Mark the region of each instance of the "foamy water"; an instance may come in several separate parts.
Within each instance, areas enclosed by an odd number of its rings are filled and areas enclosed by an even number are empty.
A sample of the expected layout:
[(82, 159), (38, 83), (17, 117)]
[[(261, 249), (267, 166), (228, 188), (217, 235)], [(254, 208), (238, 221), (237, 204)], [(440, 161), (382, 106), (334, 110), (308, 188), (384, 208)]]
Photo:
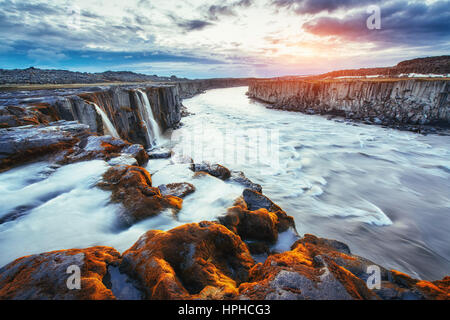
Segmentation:
[(153, 186), (175, 182), (190, 182), (196, 187), (196, 191), (184, 199), (183, 208), (176, 214), (168, 210), (158, 215), (135, 224), (125, 229), (120, 222), (120, 215), (124, 209), (121, 204), (114, 204), (110, 202), (111, 193), (95, 187), (102, 175), (110, 167), (104, 160), (93, 160), (68, 165), (54, 169), (49, 163), (41, 162), (25, 165), (0, 174), (0, 191), (2, 195), (0, 206), (0, 267), (21, 256), (56, 250), (75, 248), (83, 248), (99, 245), (111, 246), (122, 252), (132, 246), (142, 234), (153, 229), (168, 230), (185, 223), (213, 220), (224, 213), (242, 193), (244, 187), (231, 183), (226, 183), (219, 179), (209, 176), (193, 178), (193, 173), (186, 164), (171, 165), (170, 160), (152, 160), (147, 167), (152, 174)]

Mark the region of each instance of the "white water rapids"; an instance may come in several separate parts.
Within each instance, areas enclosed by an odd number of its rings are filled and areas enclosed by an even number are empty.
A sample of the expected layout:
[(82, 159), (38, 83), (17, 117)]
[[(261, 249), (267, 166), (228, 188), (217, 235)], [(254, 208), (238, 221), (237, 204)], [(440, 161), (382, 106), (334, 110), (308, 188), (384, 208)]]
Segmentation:
[[(268, 109), (258, 102), (253, 102), (245, 96), (247, 87), (211, 90), (182, 102), (194, 114), (182, 119), (183, 127), (173, 132), (182, 137), (201, 130), (204, 134), (197, 136), (205, 150), (206, 159), (245, 172), (246, 176), (263, 187), (263, 192), (295, 219), (300, 234), (307, 233), (342, 241), (348, 244), (353, 253), (366, 257), (388, 268), (394, 268), (414, 276), (432, 280), (450, 274), (450, 139), (445, 136), (432, 135), (426, 136), (360, 124), (354, 125), (327, 119), (323, 117)], [(27, 164), (0, 174), (0, 266), (24, 255), (74, 247), (82, 248), (97, 245), (110, 245), (121, 251), (128, 249), (143, 233), (150, 229), (167, 230), (183, 223), (213, 219), (224, 212), (242, 192), (242, 186), (210, 177), (194, 178), (187, 164), (173, 164), (169, 159), (149, 160), (147, 168), (152, 174), (153, 185), (174, 182), (191, 182), (198, 190), (184, 199), (183, 208), (175, 218), (168, 211), (124, 229), (119, 226), (117, 218), (123, 206), (109, 203), (109, 193), (94, 186), (109, 165), (100, 159), (54, 168), (43, 162)], [(274, 168), (269, 157), (257, 163), (250, 161), (252, 153), (257, 153), (247, 141), (246, 133), (261, 129), (277, 132), (279, 143), (272, 153), (279, 159), (279, 165)], [(235, 161), (226, 156), (237, 149), (246, 155), (240, 161)], [(292, 239), (283, 234), (277, 247), (285, 249)], [(229, 132), (236, 143), (220, 140), (221, 133)], [(175, 143), (172, 147), (177, 152), (189, 150), (185, 145)], [(200, 160), (197, 154), (191, 153), (195, 160)]]

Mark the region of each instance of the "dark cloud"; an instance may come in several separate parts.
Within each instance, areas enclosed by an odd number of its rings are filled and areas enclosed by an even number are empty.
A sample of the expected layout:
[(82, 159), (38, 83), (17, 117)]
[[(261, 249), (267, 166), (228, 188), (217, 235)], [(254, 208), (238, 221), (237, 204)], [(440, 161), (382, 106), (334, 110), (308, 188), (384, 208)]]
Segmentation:
[(338, 9), (346, 9), (372, 5), (381, 2), (381, 0), (273, 0), (271, 4), (278, 8), (286, 8), (292, 10), (298, 14), (316, 14), (324, 11), (328, 12), (332, 12)]
[(211, 5), (207, 10), (207, 15), (209, 19), (214, 20), (218, 20), (220, 16), (234, 16), (236, 15), (236, 11), (240, 8), (246, 8), (250, 7), (253, 3), (253, 0), (242, 0), (226, 5)]
[(213, 5), (209, 7), (208, 11), (208, 15), (210, 19), (214, 20), (218, 20), (219, 16), (222, 15), (226, 15), (231, 16), (236, 14), (231, 6), (221, 6)]
[(407, 45), (412, 46), (428, 44), (444, 44), (448, 42), (450, 26), (450, 1), (439, 1), (428, 5), (421, 3), (409, 3), (406, 1), (399, 1), (386, 6), (381, 6), (381, 30), (369, 30), (366, 25), (366, 21), (369, 15), (364, 9), (354, 14), (348, 15), (342, 19), (327, 17), (316, 18), (304, 24), (303, 27), (307, 32), (320, 36), (335, 36), (345, 40), (362, 42), (368, 41), (382, 45)]
[(208, 26), (212, 25), (212, 23), (208, 21), (200, 20), (186, 20), (188, 21), (178, 22), (177, 24), (178, 26), (187, 31), (192, 31), (201, 30)]
[(2, 10), (11, 13), (18, 13), (22, 14), (25, 13), (42, 16), (45, 15), (59, 14), (65, 11), (61, 8), (57, 7), (44, 3), (39, 3), (35, 4), (24, 2), (17, 2), (9, 0), (5, 0), (2, 4)]
[(102, 18), (101, 16), (86, 10), (83, 10), (79, 13), (83, 16), (87, 18), (96, 19)]
[(235, 5), (241, 7), (248, 7), (252, 5), (253, 4), (253, 0), (242, 0), (238, 1)]

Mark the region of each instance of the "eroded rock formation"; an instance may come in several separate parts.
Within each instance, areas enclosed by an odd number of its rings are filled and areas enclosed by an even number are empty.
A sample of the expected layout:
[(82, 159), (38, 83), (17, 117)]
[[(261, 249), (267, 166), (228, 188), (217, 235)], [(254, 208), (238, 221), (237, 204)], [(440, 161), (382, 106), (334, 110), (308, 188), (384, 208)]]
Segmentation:
[[(20, 258), (0, 269), (0, 299), (31, 300), (46, 300), (50, 299), (67, 300), (106, 300), (115, 299), (113, 292), (104, 285), (103, 280), (107, 273), (108, 266), (115, 266), (119, 265), (121, 258), (120, 253), (114, 249), (109, 247), (94, 247), (86, 249), (73, 249), (56, 251), (28, 256)], [(80, 270), (81, 281), (80, 286), (82, 290), (70, 289), (67, 282), (69, 276), (67, 271), (70, 266), (77, 266)]]
[(170, 208), (177, 210), (181, 209), (182, 205), (182, 199), (178, 197), (169, 194), (162, 195), (160, 189), (156, 187), (152, 187), (151, 176), (144, 168), (136, 166), (118, 165), (109, 169), (103, 176), (103, 180), (97, 185), (104, 189), (112, 191), (111, 201), (123, 203), (125, 210), (122, 215), (122, 221), (129, 225), (160, 213), (163, 209)]
[(162, 131), (177, 126), (181, 118), (181, 99), (176, 85), (156, 85), (97, 87), (74, 90), (65, 89), (58, 91), (45, 91), (38, 95), (34, 93), (29, 93), (10, 100), (6, 99), (0, 107), (0, 127), (6, 128), (32, 124), (33, 125), (43, 124), (62, 119), (70, 121), (76, 121), (88, 125), (91, 132), (101, 135), (110, 133), (105, 125), (105, 120), (101, 117), (106, 117), (117, 133), (119, 137), (132, 143), (141, 144), (147, 148), (151, 147), (151, 143), (148, 139), (148, 119), (144, 116), (147, 112), (145, 102), (140, 97), (138, 90), (146, 95), (151, 109), (152, 115)]
[(385, 124), (399, 123), (404, 124), (429, 124), (440, 123), (446, 125), (450, 124), (450, 105), (449, 84), (447, 80), (425, 80), (421, 79), (407, 80), (332, 80), (314, 81), (292, 80), (257, 80), (250, 83), (248, 93), (249, 97), (258, 99), (273, 105), (274, 108), (311, 113), (326, 114), (335, 114), (354, 119), (368, 119), (374, 123)]
[(229, 208), (226, 214), (218, 219), (219, 221), (232, 231), (240, 236), (242, 240), (245, 240), (251, 252), (255, 254), (270, 253), (270, 246), (274, 245), (278, 238), (278, 234), (291, 228), (292, 232), (296, 233), (295, 223), (293, 217), (289, 216), (278, 206), (265, 196), (251, 189), (245, 189), (242, 197), (237, 199), (233, 207)]
[(140, 283), (148, 299), (225, 299), (236, 298), (238, 294), (237, 286), (241, 283), (247, 281), (248, 273), (254, 262), (246, 246), (239, 237), (220, 224), (212, 222), (199, 222), (180, 226), (167, 232), (153, 230), (148, 232), (139, 239), (136, 244), (124, 253), (121, 269), (128, 273)]
[(60, 121), (51, 123), (47, 126), (42, 126), (34, 127), (30, 125), (26, 126), (7, 128), (0, 129), (0, 171), (12, 166), (23, 163), (30, 160), (35, 159), (47, 154), (52, 153), (71, 148), (83, 138), (88, 135), (88, 126), (72, 121)]

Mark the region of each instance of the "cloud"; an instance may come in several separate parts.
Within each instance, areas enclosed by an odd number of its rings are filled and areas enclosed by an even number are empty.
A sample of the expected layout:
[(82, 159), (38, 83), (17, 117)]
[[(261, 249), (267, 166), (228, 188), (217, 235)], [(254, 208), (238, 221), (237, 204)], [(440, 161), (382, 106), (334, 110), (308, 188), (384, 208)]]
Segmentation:
[(366, 42), (371, 42), (386, 46), (387, 45), (400, 46), (404, 45), (417, 46), (427, 44), (431, 46), (435, 45), (448, 43), (448, 30), (450, 30), (450, 1), (438, 1), (428, 5), (421, 3), (409, 3), (405, 1), (399, 1), (385, 6), (381, 6), (381, 30), (369, 30), (366, 25), (366, 21), (369, 16), (366, 12), (362, 10), (346, 16), (342, 18), (326, 17), (315, 18), (303, 24), (303, 29), (312, 34), (323, 37), (337, 37), (347, 41)]
[(218, 20), (220, 15), (224, 15), (231, 16), (235, 15), (235, 13), (231, 6), (223, 6), (213, 5), (209, 7), (208, 11), (208, 15), (210, 19), (214, 20)]
[(212, 25), (212, 23), (207, 21), (201, 20), (186, 20), (188, 21), (178, 22), (177, 24), (178, 26), (187, 31), (192, 31), (201, 30), (208, 26)]
[(36, 62), (51, 62), (56, 61), (63, 60), (68, 58), (65, 54), (58, 52), (53, 51), (40, 48), (36, 48), (38, 49), (33, 49), (28, 51), (27, 55), (28, 57)]
[(316, 14), (324, 11), (329, 12), (333, 12), (339, 9), (343, 9), (356, 8), (364, 6), (366, 7), (381, 2), (380, 0), (273, 0), (271, 4), (278, 8), (286, 8), (292, 10), (298, 14)]
[(242, 8), (246, 8), (250, 7), (253, 3), (253, 0), (242, 0), (226, 5), (210, 5), (207, 11), (207, 16), (212, 20), (219, 20), (220, 16), (235, 16), (237, 15), (236, 10), (241, 10)]

